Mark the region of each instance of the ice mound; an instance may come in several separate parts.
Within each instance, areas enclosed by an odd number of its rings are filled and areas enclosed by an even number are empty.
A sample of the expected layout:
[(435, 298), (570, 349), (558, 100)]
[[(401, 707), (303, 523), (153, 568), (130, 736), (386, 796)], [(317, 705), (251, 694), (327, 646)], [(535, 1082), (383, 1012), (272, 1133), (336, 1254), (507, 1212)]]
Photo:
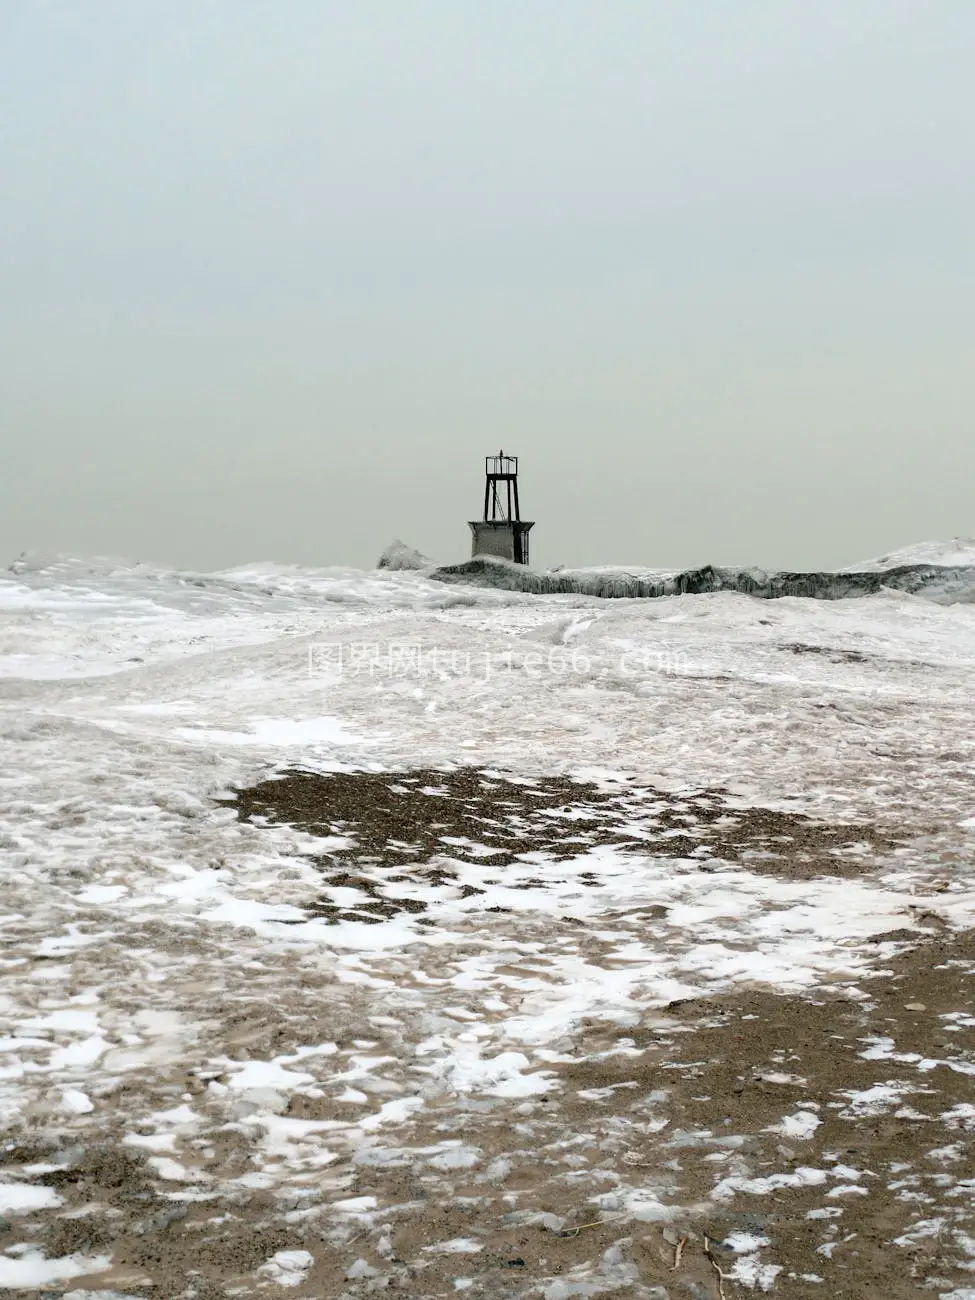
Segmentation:
[(380, 556), (376, 567), (380, 569), (397, 570), (424, 570), (432, 567), (434, 562), (417, 550), (397, 539), (387, 546)]
[(929, 541), (902, 548), (888, 554), (847, 567), (840, 572), (886, 570), (913, 565), (926, 565), (946, 568), (975, 567), (975, 538), (954, 538), (947, 542)]

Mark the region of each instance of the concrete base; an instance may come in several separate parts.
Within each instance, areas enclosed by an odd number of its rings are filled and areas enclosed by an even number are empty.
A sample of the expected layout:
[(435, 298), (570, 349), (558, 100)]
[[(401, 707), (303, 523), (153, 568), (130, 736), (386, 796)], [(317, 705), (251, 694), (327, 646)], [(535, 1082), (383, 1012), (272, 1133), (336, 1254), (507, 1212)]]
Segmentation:
[(472, 533), (472, 558), (480, 556), (493, 556), (522, 564), (529, 564), (529, 532), (533, 525), (533, 521), (482, 521), (469, 522)]

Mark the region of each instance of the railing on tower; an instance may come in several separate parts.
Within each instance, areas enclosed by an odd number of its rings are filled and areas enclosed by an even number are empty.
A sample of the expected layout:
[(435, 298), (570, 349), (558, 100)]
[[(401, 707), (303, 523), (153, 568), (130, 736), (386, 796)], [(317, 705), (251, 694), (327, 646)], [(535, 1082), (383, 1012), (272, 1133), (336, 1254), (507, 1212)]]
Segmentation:
[(485, 466), (485, 476), (503, 479), (516, 477), (518, 472), (518, 456), (506, 456), (502, 453), (498, 455), (486, 457)]
[[(517, 475), (518, 471), (518, 457), (506, 456), (502, 452), (495, 456), (488, 456), (485, 460), (485, 472), (486, 476), (484, 506), (484, 521), (493, 522), (520, 521)], [(499, 491), (500, 484), (505, 486)]]

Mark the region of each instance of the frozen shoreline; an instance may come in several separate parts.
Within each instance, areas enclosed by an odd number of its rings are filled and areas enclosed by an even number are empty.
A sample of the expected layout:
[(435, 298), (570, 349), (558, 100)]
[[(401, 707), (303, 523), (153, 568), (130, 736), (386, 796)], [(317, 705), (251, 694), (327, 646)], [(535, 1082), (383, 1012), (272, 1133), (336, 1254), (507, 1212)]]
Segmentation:
[(573, 595), (604, 599), (644, 599), (729, 592), (765, 599), (788, 597), (833, 600), (897, 591), (943, 604), (975, 602), (975, 543), (967, 539), (923, 543), (837, 570), (765, 570), (755, 566), (704, 565), (680, 569), (632, 565), (606, 565), (538, 570), (486, 556), (451, 564), (438, 564), (398, 539), (385, 549), (378, 563), (379, 570), (416, 572), (439, 582), (521, 592), (532, 595)]
[(442, 582), (456, 582), (541, 595), (569, 594), (612, 599), (645, 599), (730, 592), (766, 599), (790, 597), (830, 600), (878, 594), (888, 589), (922, 597), (940, 604), (975, 602), (975, 565), (906, 564), (887, 569), (868, 569), (853, 571), (786, 572), (706, 566), (670, 574), (606, 568), (540, 572), (489, 557), (479, 557), (460, 564), (437, 567), (429, 571), (429, 577)]

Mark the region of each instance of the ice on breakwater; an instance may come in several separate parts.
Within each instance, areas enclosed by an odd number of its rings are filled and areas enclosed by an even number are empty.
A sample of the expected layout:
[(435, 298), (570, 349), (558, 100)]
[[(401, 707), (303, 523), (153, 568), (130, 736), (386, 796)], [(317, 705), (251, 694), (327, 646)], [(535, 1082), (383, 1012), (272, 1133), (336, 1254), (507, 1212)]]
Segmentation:
[(539, 571), (491, 557), (480, 557), (461, 563), (430, 568), (428, 577), (446, 583), (457, 583), (543, 595), (570, 594), (601, 598), (653, 598), (721, 592), (734, 592), (766, 599), (800, 597), (829, 600), (869, 595), (892, 589), (943, 604), (975, 602), (975, 551), (969, 564), (900, 563), (888, 568), (809, 572), (765, 571), (755, 568), (739, 568), (708, 565), (676, 572), (604, 567)]

